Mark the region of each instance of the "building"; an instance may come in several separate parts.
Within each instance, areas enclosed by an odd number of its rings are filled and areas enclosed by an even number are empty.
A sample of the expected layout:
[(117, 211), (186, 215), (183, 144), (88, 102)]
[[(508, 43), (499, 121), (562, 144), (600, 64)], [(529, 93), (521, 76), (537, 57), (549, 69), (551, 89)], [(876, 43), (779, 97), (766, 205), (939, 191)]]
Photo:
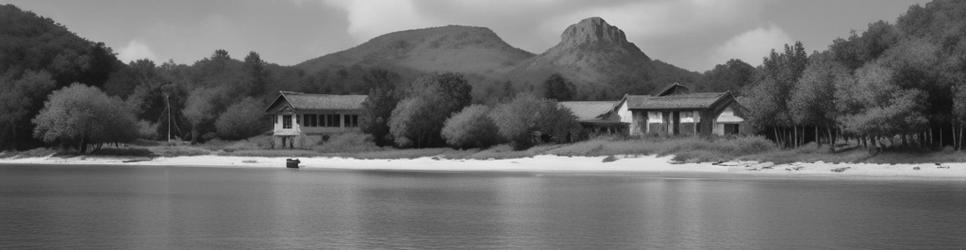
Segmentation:
[(613, 112), (621, 122), (627, 124), (628, 134), (632, 136), (647, 135), (731, 135), (744, 134), (749, 131), (742, 117), (746, 111), (742, 106), (737, 103), (733, 95), (729, 92), (714, 92), (692, 93), (688, 87), (675, 83), (663, 89), (655, 95), (625, 95), (615, 106)]
[(610, 111), (614, 109), (616, 101), (565, 101), (558, 104), (569, 109), (577, 117), (578, 121), (587, 133), (589, 135), (626, 135), (627, 129), (627, 124), (620, 121), (619, 117)]
[(265, 111), (274, 117), (273, 142), (273, 148), (306, 148), (320, 143), (333, 134), (359, 131), (359, 121), (363, 103), (366, 99), (367, 95), (340, 95), (314, 94), (284, 91), (280, 91), (279, 95)]

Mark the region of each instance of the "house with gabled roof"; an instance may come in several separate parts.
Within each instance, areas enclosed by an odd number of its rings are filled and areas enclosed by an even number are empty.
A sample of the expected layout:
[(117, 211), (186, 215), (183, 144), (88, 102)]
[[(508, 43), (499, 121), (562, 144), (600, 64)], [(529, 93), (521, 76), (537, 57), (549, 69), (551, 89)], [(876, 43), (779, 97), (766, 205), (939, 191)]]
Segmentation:
[(273, 148), (303, 148), (318, 144), (326, 138), (334, 134), (359, 131), (359, 121), (362, 110), (362, 104), (366, 99), (367, 95), (342, 95), (316, 94), (286, 91), (280, 91), (279, 95), (265, 111), (267, 113), (274, 117)]
[(614, 134), (624, 134), (627, 130), (627, 124), (620, 121), (619, 117), (610, 112), (614, 107), (615, 101), (565, 101), (563, 102), (558, 102), (558, 104), (570, 110), (576, 116), (578, 121), (586, 132), (591, 135)]
[(613, 112), (620, 121), (627, 124), (627, 134), (632, 136), (645, 135), (731, 135), (744, 134), (749, 131), (742, 117), (747, 111), (736, 101), (731, 92), (711, 92), (691, 93), (689, 88), (675, 82), (653, 95), (626, 95), (616, 103)]

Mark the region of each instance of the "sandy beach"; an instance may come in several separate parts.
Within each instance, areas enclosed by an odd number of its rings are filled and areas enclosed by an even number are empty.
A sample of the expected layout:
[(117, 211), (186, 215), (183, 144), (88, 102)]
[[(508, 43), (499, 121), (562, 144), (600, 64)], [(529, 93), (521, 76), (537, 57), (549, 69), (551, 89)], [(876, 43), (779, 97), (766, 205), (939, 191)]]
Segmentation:
[[(604, 157), (571, 157), (546, 155), (527, 158), (478, 160), (466, 159), (444, 159), (429, 157), (410, 159), (362, 159), (331, 157), (321, 157), (299, 158), (302, 168), (307, 169), (378, 170), (407, 171), (498, 172), (598, 173), (718, 173), (771, 176), (818, 176), (914, 178), (959, 179), (966, 180), (966, 163), (891, 164), (845, 163), (826, 163), (822, 162), (778, 164), (767, 162), (737, 161), (714, 163), (674, 163), (671, 156), (620, 156), (616, 161), (604, 162)], [(190, 156), (147, 158), (103, 157), (54, 157), (4, 158), (0, 159), (0, 164), (102, 165), (131, 166), (225, 167), (232, 168), (284, 168), (286, 158), (274, 157), (206, 156)]]

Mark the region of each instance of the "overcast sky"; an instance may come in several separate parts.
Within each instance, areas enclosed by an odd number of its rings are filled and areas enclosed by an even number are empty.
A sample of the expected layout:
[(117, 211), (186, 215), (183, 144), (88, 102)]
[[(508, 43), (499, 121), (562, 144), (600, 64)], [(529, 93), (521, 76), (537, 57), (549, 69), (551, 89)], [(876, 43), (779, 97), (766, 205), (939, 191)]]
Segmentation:
[(208, 56), (216, 49), (226, 49), (234, 58), (241, 58), (249, 51), (257, 51), (264, 60), (284, 65), (291, 65), (326, 54), (346, 49), (385, 33), (400, 30), (453, 24), (490, 27), (511, 45), (539, 54), (558, 42), (560, 33), (569, 25), (587, 17), (598, 16), (625, 31), (628, 38), (650, 56), (694, 71), (704, 71), (731, 58), (738, 58), (757, 66), (768, 51), (790, 41), (801, 40), (809, 51), (825, 49), (835, 37), (847, 37), (850, 30), (864, 30), (868, 23), (880, 20), (892, 22), (914, 4), (925, 4), (925, 0), (646, 0), (638, 1), (618, 0), (280, 0), (0, 0), (58, 21), (82, 37), (107, 43), (125, 62), (140, 58), (189, 64)]

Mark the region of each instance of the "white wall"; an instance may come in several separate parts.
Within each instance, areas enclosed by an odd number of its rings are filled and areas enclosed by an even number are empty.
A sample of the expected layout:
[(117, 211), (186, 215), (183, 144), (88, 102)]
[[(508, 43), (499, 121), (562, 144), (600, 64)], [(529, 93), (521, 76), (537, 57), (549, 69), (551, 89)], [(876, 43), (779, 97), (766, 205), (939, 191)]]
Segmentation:
[[(299, 124), (296, 121), (296, 114), (293, 113), (289, 114), (281, 113), (283, 114), (276, 114), (274, 123), (273, 132), (274, 135), (286, 135), (284, 136), (293, 135), (298, 135), (301, 133)], [(291, 115), (292, 127), (287, 129), (283, 127), (283, 120), (285, 115)]]
[(661, 112), (648, 112), (647, 119), (648, 117), (647, 123), (663, 123), (663, 117)]
[(715, 119), (713, 125), (712, 133), (715, 135), (724, 135), (725, 133), (724, 128), (724, 124), (732, 124), (745, 122), (743, 118), (736, 116), (732, 107), (726, 107)]
[(641, 133), (640, 123), (634, 122), (637, 117), (634, 117), (635, 114), (631, 112), (628, 108), (626, 100), (623, 100), (619, 105), (616, 112), (619, 121), (624, 123), (628, 123), (628, 135), (634, 136), (642, 134)]
[(740, 117), (736, 116), (732, 107), (727, 107), (719, 114), (715, 120), (716, 122), (721, 123), (739, 123), (745, 121)]

